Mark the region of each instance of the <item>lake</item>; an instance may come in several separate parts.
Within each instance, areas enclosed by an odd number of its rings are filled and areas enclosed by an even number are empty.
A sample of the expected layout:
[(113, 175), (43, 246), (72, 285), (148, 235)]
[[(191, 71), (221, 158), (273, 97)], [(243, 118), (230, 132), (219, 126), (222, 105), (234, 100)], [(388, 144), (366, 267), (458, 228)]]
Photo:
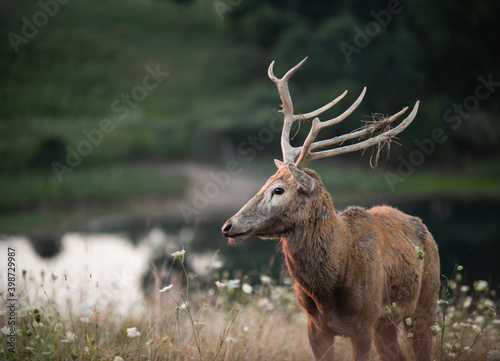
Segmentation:
[[(16, 249), (18, 278), (21, 270), (25, 269), (35, 275), (43, 272), (47, 275), (54, 274), (60, 277), (67, 275), (70, 283), (76, 285), (87, 284), (91, 287), (106, 289), (132, 295), (131, 302), (138, 302), (142, 290), (147, 284), (152, 285), (151, 270), (155, 267), (170, 270), (171, 253), (184, 248), (186, 252), (186, 262), (189, 271), (201, 275), (211, 272), (226, 271), (226, 278), (239, 278), (246, 275), (251, 283), (252, 277), (264, 273), (278, 279), (286, 277), (282, 264), (283, 258), (276, 241), (263, 241), (253, 237), (239, 247), (229, 247), (219, 228), (231, 214), (223, 214), (220, 220), (192, 227), (176, 224), (171, 224), (161, 220), (136, 219), (132, 221), (123, 220), (114, 222), (90, 223), (84, 228), (59, 234), (32, 235), (29, 240), (26, 236), (5, 236), (1, 242)], [(462, 265), (464, 283), (469, 284), (477, 280), (487, 280), (495, 289), (500, 290), (500, 268), (498, 258), (500, 254), (500, 200), (474, 200), (434, 199), (427, 201), (404, 202), (397, 205), (404, 212), (421, 217), (434, 236), (439, 246), (441, 261), (441, 273), (450, 278), (456, 263)], [(5, 262), (1, 263), (0, 274), (6, 274)], [(163, 279), (163, 285), (171, 280)], [(110, 290), (109, 297), (113, 297)]]

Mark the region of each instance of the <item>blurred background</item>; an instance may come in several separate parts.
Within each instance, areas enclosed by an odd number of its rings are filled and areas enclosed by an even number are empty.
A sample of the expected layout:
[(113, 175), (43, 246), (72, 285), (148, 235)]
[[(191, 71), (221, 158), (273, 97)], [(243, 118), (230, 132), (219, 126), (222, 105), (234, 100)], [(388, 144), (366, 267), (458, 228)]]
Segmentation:
[[(219, 229), (274, 173), (274, 158), (282, 159), (279, 143), (279, 95), (266, 70), (273, 59), (278, 77), (308, 55), (308, 61), (294, 76), (290, 84), (296, 112), (307, 112), (318, 108), (348, 89), (348, 97), (321, 117), (322, 121), (343, 112), (366, 86), (368, 90), (362, 105), (347, 120), (320, 135), (325, 138), (350, 132), (377, 114), (390, 115), (421, 100), (418, 116), (382, 156), (376, 169), (370, 169), (371, 150), (319, 161), (309, 165), (319, 173), (339, 210), (353, 203), (366, 206), (385, 203), (422, 218), (436, 238), (442, 258), (442, 273), (450, 276), (456, 263), (463, 265), (466, 282), (483, 279), (499, 289), (500, 219), (500, 91), (499, 2), (480, 0), (462, 4), (449, 0), (265, 1), (233, 0), (111, 0), (57, 1), (0, 0), (0, 233), (3, 244), (29, 244), (30, 264), (19, 264), (20, 269), (61, 262), (64, 257), (93, 257), (88, 248), (68, 247), (69, 242), (87, 243), (109, 234), (121, 238), (109, 255), (119, 256), (123, 240), (149, 255), (141, 266), (145, 281), (153, 264), (161, 265), (169, 253), (184, 247), (195, 271), (200, 273), (216, 250), (224, 266), (233, 272), (257, 270), (279, 275), (282, 265), (275, 243), (250, 239), (242, 248), (229, 248)], [(300, 144), (310, 127), (304, 122), (293, 140)], [(98, 242), (92, 252), (100, 253)]]

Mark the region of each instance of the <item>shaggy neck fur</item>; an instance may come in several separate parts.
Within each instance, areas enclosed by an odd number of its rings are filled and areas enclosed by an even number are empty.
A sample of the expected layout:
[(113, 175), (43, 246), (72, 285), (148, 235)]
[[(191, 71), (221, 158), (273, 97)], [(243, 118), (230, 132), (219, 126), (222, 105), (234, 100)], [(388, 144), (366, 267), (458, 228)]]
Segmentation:
[(282, 243), (288, 269), (291, 275), (299, 284), (305, 290), (312, 296), (321, 297), (322, 292), (329, 293), (340, 286), (344, 282), (347, 261), (345, 239), (341, 236), (344, 232), (345, 225), (335, 212), (331, 198), (324, 188), (318, 176), (312, 171), (307, 172), (317, 180), (317, 186), (311, 202), (310, 207), (304, 207), (301, 211), (307, 213), (298, 216), (301, 221), (296, 222), (294, 227), (289, 234), (281, 238)]

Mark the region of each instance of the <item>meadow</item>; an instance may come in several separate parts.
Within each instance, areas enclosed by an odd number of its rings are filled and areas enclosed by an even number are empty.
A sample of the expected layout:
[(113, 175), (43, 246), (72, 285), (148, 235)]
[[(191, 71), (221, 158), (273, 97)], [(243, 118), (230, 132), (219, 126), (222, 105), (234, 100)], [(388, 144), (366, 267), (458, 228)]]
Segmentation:
[[(7, 360), (214, 360), (306, 360), (312, 357), (306, 334), (306, 318), (298, 306), (286, 273), (274, 280), (264, 272), (235, 275), (228, 272), (215, 255), (206, 275), (202, 277), (185, 270), (184, 261), (190, 254), (183, 250), (172, 254), (173, 266), (156, 272), (155, 282), (144, 295), (115, 294), (107, 297), (106, 290), (99, 289), (99, 281), (90, 274), (87, 286), (77, 285), (75, 290), (67, 275), (35, 274), (22, 269), (19, 276), (17, 291), (18, 307), (15, 317), (15, 333), (7, 326), (10, 311), (3, 310), (1, 318), (0, 350), (1, 358)], [(434, 360), (444, 361), (465, 360), (500, 360), (500, 323), (498, 297), (485, 281), (478, 281), (471, 287), (462, 284), (462, 266), (457, 265), (449, 278), (443, 277), (444, 286), (439, 301), (439, 311), (436, 323), (432, 328), (434, 335)], [(338, 360), (351, 360), (349, 339), (336, 338), (335, 353)], [(413, 335), (400, 331), (400, 342), (405, 350), (409, 350)], [(0, 296), (7, 303), (7, 291), (3, 289)], [(372, 350), (372, 360), (378, 359), (376, 353)], [(126, 312), (120, 312), (124, 304), (128, 306)], [(167, 283), (164, 276), (170, 276)]]
[[(274, 173), (272, 158), (280, 156), (278, 137), (255, 151), (255, 161), (237, 149), (268, 127), (279, 106), (278, 93), (266, 74), (269, 63), (275, 59), (277, 75), (308, 54), (308, 63), (291, 83), (297, 111), (313, 110), (348, 88), (350, 98), (365, 84), (371, 90), (364, 104), (334, 132), (349, 133), (375, 112), (392, 113), (419, 98), (423, 104), (416, 123), (406, 130), (376, 171), (369, 168), (370, 151), (314, 166), (338, 205), (388, 203), (426, 199), (500, 199), (500, 128), (495, 117), (499, 112), (496, 90), (475, 98), (479, 77), (498, 79), (494, 29), (497, 23), (495, 2), (477, 1), (466, 7), (428, 0), (406, 3), (403, 11), (348, 63), (338, 45), (353, 40), (357, 30), (373, 22), (372, 11), (384, 11), (386, 3), (360, 2), (306, 2), (224, 1), (232, 6), (222, 15), (213, 1), (107, 0), (59, 1), (59, 12), (26, 41), (13, 48), (8, 34), (21, 34), (26, 19), (32, 21), (47, 1), (7, 0), (0, 2), (0, 99), (0, 242), (12, 235), (72, 232), (105, 217), (160, 215), (163, 219), (181, 217), (175, 205), (167, 209), (167, 200), (184, 201), (191, 187), (204, 186), (179, 169), (181, 163), (200, 169), (202, 164), (218, 172), (229, 159), (241, 161), (243, 178), (262, 185), (262, 176)], [(118, 292), (107, 287), (93, 269), (86, 269), (85, 283), (64, 272), (34, 271), (26, 261), (16, 271), (16, 306), (11, 316), (7, 281), (0, 285), (0, 296), (7, 307), (0, 309), (0, 360), (309, 360), (312, 356), (306, 336), (306, 319), (297, 303), (286, 273), (270, 279), (271, 271), (234, 272), (214, 259), (204, 276), (183, 269), (185, 259), (195, 252), (187, 248), (186, 254), (171, 260), (175, 266), (156, 273), (155, 283), (145, 292)], [(464, 284), (466, 268), (442, 269), (446, 276), (435, 331), (434, 359), (440, 361), (465, 360), (500, 360), (499, 302), (492, 285), (482, 279)], [(417, 145), (431, 139), (436, 129), (443, 129), (448, 138), (426, 153)], [(338, 360), (351, 360), (350, 341), (338, 337), (335, 351)], [(144, 82), (151, 69), (160, 69), (164, 77), (145, 91)], [(479, 244), (481, 236), (496, 231), (486, 229), (481, 218), (472, 229), (482, 229), (466, 241)], [(401, 177), (392, 190), (384, 174), (387, 170)], [(452, 235), (469, 226), (464, 221), (445, 230)], [(408, 350), (413, 338), (401, 331), (400, 342)], [(54, 161), (71, 168), (61, 175), (53, 169)], [(399, 168), (415, 153), (413, 169)], [(484, 265), (491, 264), (474, 254), (466, 253), (472, 258)], [(305, 125), (297, 131), (299, 140), (309, 128)], [(0, 267), (1, 279), (10, 280)], [(70, 156), (79, 151), (80, 161)], [(467, 113), (455, 111), (465, 106)], [(94, 136), (99, 128), (102, 138)], [(205, 213), (215, 213), (211, 206)]]

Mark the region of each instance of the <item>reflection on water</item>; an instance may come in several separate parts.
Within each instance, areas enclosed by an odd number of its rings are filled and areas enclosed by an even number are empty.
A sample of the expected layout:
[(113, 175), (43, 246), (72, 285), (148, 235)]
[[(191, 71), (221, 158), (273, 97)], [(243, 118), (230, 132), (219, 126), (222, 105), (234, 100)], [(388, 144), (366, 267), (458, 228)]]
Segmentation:
[[(281, 269), (281, 254), (276, 248), (276, 242), (270, 241), (263, 242), (255, 238), (248, 240), (243, 247), (228, 247), (226, 239), (220, 235), (220, 226), (225, 218), (225, 214), (219, 223), (201, 225), (194, 229), (176, 225), (155, 224), (145, 229), (147, 223), (114, 225), (112, 230), (102, 226), (99, 231), (80, 233), (67, 233), (60, 237), (38, 237), (30, 241), (23, 237), (9, 238), (3, 241), (16, 249), (18, 271), (25, 269), (36, 276), (43, 270), (48, 277), (52, 274), (60, 276), (67, 275), (69, 291), (79, 295), (83, 303), (94, 304), (98, 297), (101, 301), (113, 297), (116, 302), (126, 307), (139, 302), (144, 297), (143, 284), (152, 283), (151, 271), (156, 268), (171, 272), (171, 253), (186, 248), (186, 263), (191, 272), (202, 275), (211, 269), (221, 267), (232, 272), (240, 271), (246, 274), (254, 270), (278, 277)], [(466, 283), (481, 279), (488, 280), (496, 289), (500, 288), (500, 269), (497, 258), (500, 253), (500, 202), (486, 201), (461, 202), (457, 201), (436, 200), (431, 202), (419, 202), (398, 205), (400, 209), (410, 214), (420, 216), (430, 229), (439, 245), (443, 275), (450, 275), (456, 262), (463, 265)], [(0, 271), (4, 275), (6, 271), (4, 262)], [(160, 284), (164, 285), (171, 280), (164, 279)], [(45, 247), (48, 243), (53, 248)], [(220, 252), (214, 257), (216, 250)]]
[[(26, 278), (34, 280), (29, 284), (36, 285), (43, 284), (43, 289), (35, 287), (27, 290), (27, 298), (24, 302), (29, 304), (29, 299), (37, 299), (42, 292), (57, 296), (56, 303), (60, 305), (65, 304), (66, 299), (78, 300), (83, 308), (98, 304), (108, 304), (110, 300), (119, 308), (128, 307), (138, 302), (142, 297), (140, 290), (140, 278), (145, 266), (148, 262), (150, 250), (146, 243), (135, 246), (126, 238), (116, 234), (95, 234), (89, 235), (74, 233), (69, 233), (62, 236), (60, 251), (53, 258), (43, 258), (35, 252), (36, 247), (24, 237), (7, 238), (4, 243), (16, 250), (17, 279), (20, 279), (23, 270), (27, 271)], [(57, 284), (64, 284), (64, 289), (54, 290), (50, 288)], [(5, 267), (0, 269), (2, 276), (7, 271)]]
[[(50, 243), (50, 252), (44, 250), (40, 253), (39, 237), (29, 240), (25, 237), (9, 237), (1, 241), (5, 247), (13, 247), (16, 251), (16, 263), (18, 280), (25, 269), (31, 286), (43, 284), (43, 288), (33, 287), (27, 290), (27, 298), (24, 303), (29, 304), (29, 299), (37, 299), (43, 292), (57, 296), (55, 303), (60, 305), (65, 304), (67, 298), (78, 301), (82, 308), (90, 308), (97, 304), (114, 304), (117, 312), (129, 311), (131, 307), (144, 307), (144, 291), (145, 281), (151, 280), (150, 275), (154, 265), (168, 269), (169, 276), (177, 270), (171, 268), (172, 258), (170, 254), (184, 247), (190, 250), (194, 234), (192, 229), (180, 228), (168, 233), (156, 227), (144, 233), (142, 239), (131, 239), (128, 232), (118, 233), (68, 233), (57, 239), (57, 252), (53, 252), (54, 244)], [(199, 275), (204, 275), (210, 269), (222, 267), (222, 263), (214, 254), (213, 250), (207, 252), (200, 249), (194, 252), (188, 251), (186, 259), (187, 269)], [(1, 277), (7, 273), (7, 266), (4, 262), (0, 268)], [(65, 290), (54, 290), (56, 284)], [(47, 244), (47, 237), (43, 237), (43, 245)], [(159, 285), (164, 286), (167, 279)], [(47, 257), (48, 253), (56, 255)], [(58, 277), (57, 283), (53, 277)]]

